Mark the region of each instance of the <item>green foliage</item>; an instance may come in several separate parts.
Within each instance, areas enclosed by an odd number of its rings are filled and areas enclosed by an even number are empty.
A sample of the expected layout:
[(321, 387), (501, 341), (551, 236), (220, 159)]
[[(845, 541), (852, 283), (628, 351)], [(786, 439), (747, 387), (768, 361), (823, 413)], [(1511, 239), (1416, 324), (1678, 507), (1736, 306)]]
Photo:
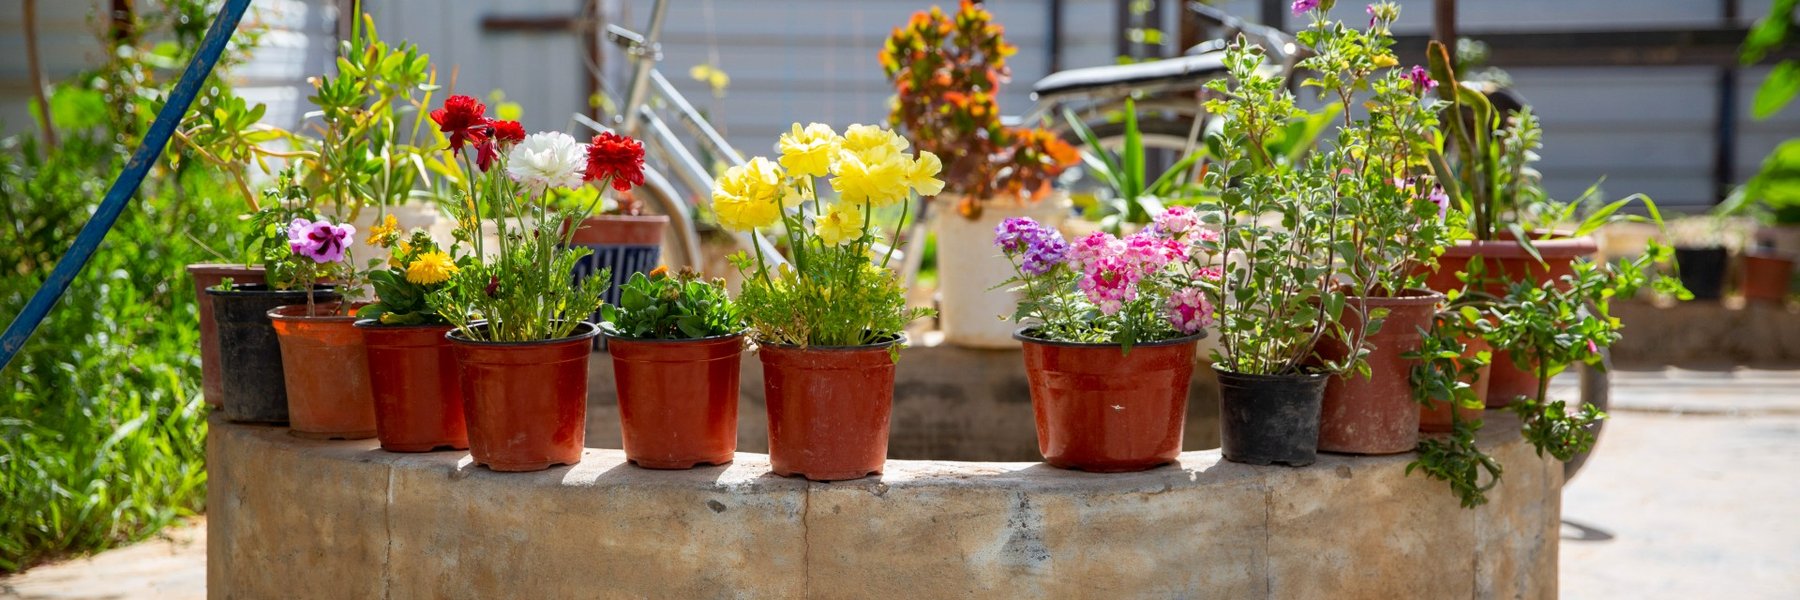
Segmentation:
[(1482, 452), (1477, 443), (1477, 435), (1483, 423), (1479, 420), (1459, 421), (1454, 422), (1452, 434), (1442, 438), (1430, 437), (1421, 440), (1417, 450), (1418, 458), (1407, 465), (1405, 472), (1408, 476), (1417, 469), (1428, 477), (1447, 482), (1463, 508), (1472, 508), (1488, 503), (1486, 493), (1499, 484), (1504, 470), (1498, 461)]
[(1577, 455), (1590, 451), (1597, 439), (1594, 426), (1608, 415), (1591, 404), (1581, 404), (1578, 409), (1571, 410), (1563, 400), (1547, 401), (1531, 399), (1522, 399), (1508, 406), (1521, 419), (1523, 437), (1533, 445), (1538, 456), (1548, 453), (1559, 461), (1569, 461)]
[[(906, 306), (905, 292), (894, 273), (884, 265), (870, 261), (866, 253), (867, 241), (839, 246), (825, 246), (807, 240), (789, 241), (812, 246), (804, 273), (785, 264), (769, 270), (741, 252), (733, 257), (734, 264), (747, 275), (738, 298), (739, 306), (754, 330), (759, 342), (804, 346), (854, 346), (884, 343), (896, 339), (911, 321), (934, 314), (932, 309)], [(793, 233), (798, 229), (789, 227), (790, 236), (805, 235)], [(863, 245), (863, 251), (853, 250), (852, 245)]]
[[(445, 253), (427, 232), (415, 229), (406, 240), (399, 240), (397, 226), (389, 214), (389, 222), (376, 227), (370, 240), (374, 245), (390, 248), (390, 258), (385, 269), (378, 268), (381, 261), (371, 261), (371, 269), (365, 276), (379, 299), (357, 310), (357, 318), (374, 319), (385, 325), (441, 324), (448, 321), (432, 308), (428, 301), (429, 295), (447, 286), (449, 277), (473, 260), (466, 257), (457, 263), (450, 253)], [(433, 269), (428, 265), (434, 261), (442, 261), (443, 266)]]
[(697, 272), (685, 268), (672, 278), (662, 268), (648, 276), (635, 272), (621, 288), (620, 304), (602, 306), (602, 328), (610, 335), (632, 339), (696, 339), (741, 333), (745, 328), (739, 309), (727, 294), (723, 280), (702, 281)]
[[(1315, 344), (1329, 327), (1335, 327), (1344, 305), (1344, 294), (1332, 285), (1338, 269), (1331, 255), (1338, 211), (1331, 191), (1336, 173), (1318, 156), (1295, 164), (1281, 164), (1268, 154), (1266, 140), (1280, 136), (1291, 120), (1303, 114), (1279, 78), (1262, 69), (1265, 51), (1240, 37), (1227, 51), (1224, 62), (1232, 77), (1207, 82), (1214, 96), (1206, 102), (1207, 111), (1224, 117), (1229, 124), (1208, 140), (1215, 163), (1203, 176), (1203, 186), (1216, 196), (1197, 206), (1203, 223), (1220, 231), (1220, 241), (1208, 251), (1242, 259), (1224, 262), (1222, 278), (1205, 286), (1216, 313), (1220, 344), (1212, 356), (1216, 365), (1235, 373), (1281, 375), (1316, 370)], [(1342, 370), (1347, 364), (1325, 365), (1325, 370)]]
[[(1769, 12), (1755, 24), (1746, 37), (1740, 55), (1741, 62), (1747, 66), (1761, 62), (1770, 53), (1786, 46), (1794, 29), (1795, 13), (1800, 6), (1800, 0), (1774, 0), (1770, 5)], [(1800, 63), (1792, 59), (1786, 59), (1778, 62), (1757, 92), (1753, 101), (1753, 115), (1760, 120), (1772, 116), (1788, 105), (1800, 90)]]
[(1114, 235), (1120, 235), (1123, 223), (1148, 225), (1154, 216), (1162, 212), (1164, 199), (1192, 194), (1191, 173), (1197, 164), (1206, 157), (1206, 149), (1202, 147), (1180, 158), (1153, 181), (1148, 180), (1145, 165), (1145, 153), (1134, 101), (1127, 98), (1123, 115), (1125, 129), (1123, 144), (1118, 154), (1106, 149), (1094, 134), (1071, 109), (1064, 109), (1064, 119), (1084, 142), (1080, 154), (1090, 173), (1112, 190), (1112, 198), (1100, 204), (1099, 223), (1102, 229)]
[(1800, 224), (1800, 139), (1792, 139), (1782, 143), (1765, 158), (1758, 172), (1744, 185), (1739, 187), (1717, 210), (1720, 214), (1749, 214), (1767, 222), (1787, 225)]

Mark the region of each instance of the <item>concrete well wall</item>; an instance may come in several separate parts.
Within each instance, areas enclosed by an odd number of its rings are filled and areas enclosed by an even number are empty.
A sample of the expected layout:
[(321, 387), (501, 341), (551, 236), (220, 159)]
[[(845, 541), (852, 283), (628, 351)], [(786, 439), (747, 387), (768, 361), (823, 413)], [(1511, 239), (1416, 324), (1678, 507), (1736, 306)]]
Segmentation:
[(1481, 444), (1504, 464), (1506, 476), (1485, 507), (1462, 510), (1442, 483), (1403, 474), (1411, 454), (1380, 457), (1323, 456), (1309, 468), (1258, 467), (1222, 462), (1217, 451), (1184, 452), (1178, 464), (1138, 473), (1103, 475), (1059, 470), (1039, 463), (890, 460), (882, 477), (828, 484), (773, 476), (764, 455), (740, 453), (732, 465), (675, 472), (642, 470), (627, 464), (619, 450), (588, 449), (579, 465), (526, 474), (495, 473), (472, 465), (464, 452), (400, 455), (380, 451), (374, 441), (325, 442), (296, 439), (281, 428), (211, 422), (208, 591), (215, 598), (1552, 598), (1556, 595), (1561, 469), (1519, 440), (1516, 423), (1492, 413)]

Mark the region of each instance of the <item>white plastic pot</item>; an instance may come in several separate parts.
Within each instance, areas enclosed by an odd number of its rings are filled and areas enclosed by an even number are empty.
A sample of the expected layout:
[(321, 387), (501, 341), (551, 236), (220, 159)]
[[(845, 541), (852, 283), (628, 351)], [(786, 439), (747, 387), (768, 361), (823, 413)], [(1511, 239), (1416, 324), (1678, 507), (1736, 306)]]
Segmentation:
[[(970, 220), (948, 209), (936, 211), (932, 224), (937, 246), (940, 325), (946, 342), (964, 347), (997, 349), (1018, 348), (1021, 344), (1011, 336), (1017, 326), (1010, 321), (1020, 296), (997, 286), (1014, 275), (1010, 262), (993, 244), (994, 228), (1005, 219), (1013, 217), (1030, 217), (1050, 227), (1058, 227), (1069, 211), (1067, 196), (1059, 192), (1037, 203), (1028, 205), (991, 201), (983, 204), (984, 210), (978, 218)], [(941, 196), (934, 201), (944, 208), (954, 206), (957, 199)]]

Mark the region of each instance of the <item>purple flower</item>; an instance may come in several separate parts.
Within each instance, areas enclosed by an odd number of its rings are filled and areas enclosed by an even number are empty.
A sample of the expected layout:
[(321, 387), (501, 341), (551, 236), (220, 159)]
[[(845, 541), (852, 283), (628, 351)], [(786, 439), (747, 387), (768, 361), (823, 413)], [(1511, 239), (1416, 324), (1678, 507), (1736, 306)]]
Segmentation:
[(1438, 207), (1438, 218), (1441, 220), (1445, 218), (1450, 204), (1450, 200), (1445, 191), (1441, 185), (1434, 185), (1428, 199)]
[(1421, 66), (1415, 65), (1405, 77), (1414, 83), (1416, 89), (1426, 93), (1432, 91), (1438, 84), (1429, 74), (1425, 68)]
[(994, 245), (1009, 255), (1017, 254), (1026, 250), (1032, 240), (1043, 236), (1046, 228), (1031, 218), (1021, 217), (1015, 217), (1006, 219), (994, 228)]
[(1320, 4), (1321, 0), (1295, 0), (1291, 6), (1292, 13), (1297, 16), (1314, 9)]
[(1369, 28), (1373, 28), (1376, 24), (1378, 20), (1376, 13), (1376, 8), (1374, 4), (1366, 5), (1365, 11), (1369, 16)]
[(1059, 231), (1049, 230), (1048, 235), (1033, 240), (1024, 253), (1020, 269), (1026, 275), (1042, 275), (1057, 265), (1067, 261), (1070, 247)]
[(291, 250), (294, 254), (307, 257), (318, 263), (340, 262), (344, 260), (347, 246), (353, 242), (355, 227), (348, 224), (337, 225), (325, 220), (310, 222), (303, 219), (296, 219), (289, 224), (288, 233)]
[(996, 227), (994, 244), (1009, 256), (1022, 256), (1020, 271), (1027, 275), (1041, 275), (1055, 266), (1068, 260), (1070, 247), (1059, 231), (1044, 226), (1029, 218), (1017, 217), (1007, 219)]

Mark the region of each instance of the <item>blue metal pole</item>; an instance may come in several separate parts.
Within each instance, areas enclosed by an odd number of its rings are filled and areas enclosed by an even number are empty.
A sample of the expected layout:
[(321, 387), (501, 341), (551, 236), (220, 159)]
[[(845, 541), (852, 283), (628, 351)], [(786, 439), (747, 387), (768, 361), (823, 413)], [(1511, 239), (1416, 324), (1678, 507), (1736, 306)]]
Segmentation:
[(187, 67), (151, 126), (145, 137), (90, 219), (79, 232), (69, 251), (62, 257), (19, 315), (15, 317), (0, 338), (0, 370), (4, 370), (68, 288), (74, 278), (88, 262), (140, 186), (149, 169), (154, 165), (206, 79), (212, 72), (226, 45), (248, 7), (251, 0), (227, 0), (202, 42), (199, 51)]

